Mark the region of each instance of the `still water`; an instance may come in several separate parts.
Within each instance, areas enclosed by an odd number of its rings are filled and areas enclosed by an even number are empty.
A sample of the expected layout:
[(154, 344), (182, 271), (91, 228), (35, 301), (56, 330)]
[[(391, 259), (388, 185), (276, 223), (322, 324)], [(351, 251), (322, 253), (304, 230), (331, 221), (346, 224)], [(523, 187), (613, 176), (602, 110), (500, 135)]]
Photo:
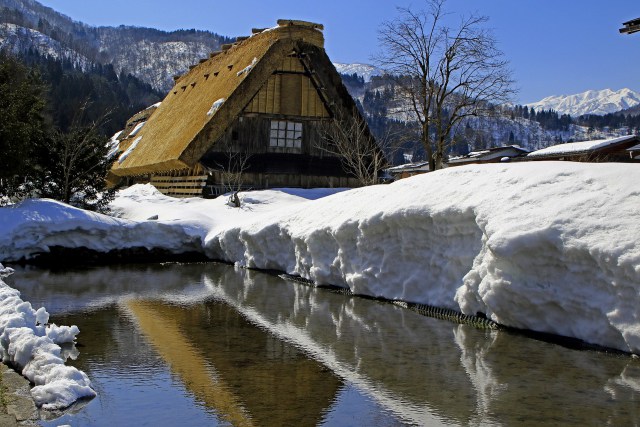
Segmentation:
[(578, 351), (501, 331), (481, 330), (427, 317), (390, 304), (334, 293), (270, 275), (213, 263), (114, 267), (58, 272), (20, 268), (6, 282), (21, 291), (23, 299), (47, 308), (54, 323), (80, 326), (76, 356), (68, 362), (89, 374), (98, 397), (63, 414), (43, 414), (42, 425), (103, 426), (228, 425), (251, 426), (538, 425), (640, 425), (640, 359), (589, 351)]

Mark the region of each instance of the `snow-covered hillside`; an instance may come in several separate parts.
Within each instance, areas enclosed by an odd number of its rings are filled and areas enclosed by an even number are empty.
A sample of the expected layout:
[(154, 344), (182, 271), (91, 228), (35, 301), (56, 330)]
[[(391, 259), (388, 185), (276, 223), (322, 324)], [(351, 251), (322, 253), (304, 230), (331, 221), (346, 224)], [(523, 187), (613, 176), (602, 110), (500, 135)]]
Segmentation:
[(616, 112), (636, 106), (640, 104), (640, 93), (627, 88), (616, 91), (610, 89), (598, 90), (590, 90), (579, 94), (571, 95), (550, 96), (545, 98), (538, 102), (526, 104), (526, 106), (538, 110), (542, 109), (547, 110), (551, 109), (556, 111), (561, 114), (568, 114), (574, 117), (587, 114), (602, 115)]
[(469, 126), (474, 132), (473, 142), (475, 149), (480, 149), (515, 144), (529, 150), (536, 150), (567, 141), (580, 141), (611, 138), (621, 136), (628, 135), (628, 128), (600, 130), (590, 130), (586, 127), (574, 124), (570, 124), (566, 130), (559, 130), (545, 129), (539, 122), (517, 117), (512, 119), (504, 115), (490, 117), (472, 117), (464, 121), (462, 126)]
[(42, 55), (61, 60), (69, 60), (77, 67), (83, 70), (88, 69), (91, 62), (89, 59), (75, 51), (64, 46), (57, 41), (35, 30), (19, 26), (14, 24), (0, 23), (0, 50), (8, 50), (14, 53), (19, 53), (30, 48), (36, 49)]
[(334, 62), (333, 64), (336, 68), (338, 72), (342, 74), (346, 74), (350, 75), (354, 73), (363, 78), (365, 82), (369, 82), (372, 76), (382, 75), (382, 70), (373, 66), (373, 65), (357, 63), (350, 63), (352, 64)]
[[(245, 206), (237, 210), (226, 205), (225, 200), (169, 199), (147, 186), (137, 186), (120, 193), (115, 205), (122, 219), (87, 213), (53, 202), (35, 201), (0, 209), (0, 261), (7, 262), (48, 250), (50, 246), (72, 247), (85, 246), (100, 251), (131, 247), (163, 248), (175, 252), (194, 249), (197, 245), (211, 257), (250, 267), (279, 270), (308, 279), (316, 283), (348, 287), (353, 293), (444, 307), (468, 314), (485, 313), (490, 319), (505, 325), (577, 338), (592, 343), (640, 354), (640, 230), (637, 226), (637, 208), (640, 204), (636, 183), (640, 181), (640, 168), (631, 164), (585, 164), (566, 162), (531, 162), (509, 164), (477, 165), (448, 169), (403, 180), (395, 183), (352, 190), (314, 200), (304, 199), (304, 190), (241, 192)], [(156, 215), (158, 220), (143, 220)]]
[(0, 7), (7, 12), (0, 15), (0, 47), (18, 53), (31, 48), (43, 55), (68, 59), (85, 69), (88, 63), (113, 64), (117, 73), (123, 72), (134, 75), (161, 91), (167, 91), (174, 85), (173, 76), (188, 70), (189, 66), (197, 63), (231, 39), (207, 31), (191, 30), (180, 30), (168, 32), (147, 28), (125, 26), (113, 27), (93, 27), (74, 20), (32, 0), (0, 0)]
[(102, 28), (100, 32), (100, 50), (109, 56), (116, 69), (131, 74), (148, 83), (153, 87), (167, 92), (174, 84), (173, 76), (184, 73), (192, 65), (196, 64), (199, 59), (207, 58), (211, 52), (219, 48), (219, 43), (215, 40), (165, 40), (167, 41), (141, 39), (134, 34), (121, 31), (117, 28)]

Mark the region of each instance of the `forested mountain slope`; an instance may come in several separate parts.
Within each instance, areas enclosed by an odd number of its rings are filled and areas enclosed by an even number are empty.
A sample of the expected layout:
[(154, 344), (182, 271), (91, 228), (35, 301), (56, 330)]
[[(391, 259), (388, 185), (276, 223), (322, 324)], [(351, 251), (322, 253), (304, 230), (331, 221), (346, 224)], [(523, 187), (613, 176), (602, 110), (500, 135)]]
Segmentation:
[(88, 63), (113, 64), (116, 73), (131, 74), (152, 85), (155, 90), (167, 91), (173, 84), (172, 76), (184, 72), (190, 66), (232, 39), (208, 31), (188, 30), (180, 30), (169, 32), (148, 28), (120, 26), (116, 27), (95, 27), (76, 21), (33, 0), (0, 0), (0, 48), (6, 48), (16, 53), (32, 48), (43, 54), (47, 54), (58, 58), (71, 60), (76, 65), (83, 67)]

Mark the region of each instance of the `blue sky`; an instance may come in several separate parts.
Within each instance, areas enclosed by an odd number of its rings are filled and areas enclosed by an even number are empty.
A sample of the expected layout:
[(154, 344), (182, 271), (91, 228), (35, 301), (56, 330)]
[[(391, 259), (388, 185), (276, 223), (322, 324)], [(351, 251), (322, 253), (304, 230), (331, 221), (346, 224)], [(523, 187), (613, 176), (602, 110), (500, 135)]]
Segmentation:
[[(489, 17), (488, 26), (492, 28), (500, 48), (510, 62), (520, 91), (518, 98), (521, 103), (536, 101), (551, 95), (572, 94), (591, 89), (620, 89), (626, 87), (640, 92), (640, 33), (625, 35), (617, 33), (623, 22), (640, 16), (640, 3), (636, 0), (480, 0), (448, 0), (447, 9), (452, 12), (481, 14)], [(273, 26), (278, 18), (300, 19), (323, 23), (325, 27), (326, 48), (331, 59), (337, 62), (371, 62), (371, 56), (378, 51), (377, 33), (380, 23), (397, 15), (396, 6), (422, 7), (422, 1), (354, 0), (347, 1), (329, 0), (310, 2), (244, 0), (240, 1), (164, 0), (39, 0), (44, 4), (77, 20), (93, 25), (137, 25), (169, 30), (193, 28), (207, 30), (229, 36), (249, 35), (251, 28)]]

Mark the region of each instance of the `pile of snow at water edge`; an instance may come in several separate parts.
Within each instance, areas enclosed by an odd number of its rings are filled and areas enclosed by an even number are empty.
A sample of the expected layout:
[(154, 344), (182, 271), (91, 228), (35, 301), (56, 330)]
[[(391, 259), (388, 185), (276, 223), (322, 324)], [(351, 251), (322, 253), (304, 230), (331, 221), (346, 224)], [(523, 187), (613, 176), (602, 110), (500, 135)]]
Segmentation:
[(45, 199), (29, 199), (15, 205), (0, 208), (0, 261), (6, 262), (32, 258), (39, 253), (46, 253), (54, 246), (69, 248), (83, 247), (100, 252), (137, 247), (165, 249), (174, 253), (181, 253), (191, 251), (202, 251), (202, 240), (204, 236), (203, 227), (185, 220), (176, 224), (166, 224), (155, 221), (130, 221), (75, 208), (57, 201)]
[(9, 267), (4, 267), (1, 263), (0, 266), (0, 278), (9, 276), (10, 275), (14, 273), (14, 269)]
[(282, 189), (240, 193), (241, 209), (228, 206), (226, 196), (215, 199), (189, 198), (181, 199), (165, 196), (151, 185), (138, 185), (119, 191), (116, 198), (109, 207), (113, 210), (111, 216), (81, 210), (53, 200), (41, 199), (26, 200), (18, 204), (0, 208), (0, 263), (34, 258), (38, 253), (49, 252), (51, 247), (75, 248), (82, 247), (99, 252), (139, 247), (150, 249), (163, 249), (176, 254), (188, 252), (204, 252), (203, 241), (209, 231), (253, 220), (264, 215), (270, 215), (279, 210), (286, 210), (298, 204), (339, 192), (346, 189)]
[[(0, 354), (4, 363), (10, 363), (35, 385), (31, 390), (32, 397), (37, 405), (47, 409), (61, 409), (67, 407), (80, 398), (95, 397), (96, 393), (91, 387), (91, 383), (86, 374), (73, 367), (65, 366), (62, 358), (59, 344), (73, 342), (79, 331), (77, 326), (58, 326), (54, 324), (47, 325), (50, 316), (44, 307), (34, 310), (29, 302), (21, 300), (19, 291), (8, 286), (0, 278)], [(6, 271), (1, 263), (0, 271)]]
[(224, 197), (212, 200), (168, 198), (149, 186), (135, 186), (120, 192), (112, 206), (118, 218), (87, 212), (48, 200), (32, 200), (0, 209), (0, 262), (28, 258), (53, 246), (84, 247), (98, 251), (134, 247), (161, 248), (177, 252), (204, 250), (210, 257), (257, 268), (281, 270), (319, 283), (349, 287), (354, 293), (439, 306), (470, 314), (483, 313), (501, 324), (577, 338), (597, 344), (640, 354), (640, 230), (637, 219), (640, 205), (640, 168), (637, 164), (535, 162), (457, 167), (405, 179), (390, 185), (373, 186), (329, 195), (332, 191), (308, 190), (272, 190), (241, 193), (242, 208), (229, 207)]
[(520, 163), (457, 167), (402, 180), (395, 183), (352, 190), (290, 208), (285, 212), (240, 225), (212, 231), (205, 242), (208, 256), (253, 268), (281, 270), (323, 284), (344, 286), (359, 294), (426, 304), (458, 310), (466, 314), (484, 313), (493, 320), (504, 325), (578, 338), (588, 342), (632, 352), (640, 353), (640, 228), (637, 221), (640, 208), (640, 166), (632, 164), (584, 164), (568, 162), (528, 162)]

